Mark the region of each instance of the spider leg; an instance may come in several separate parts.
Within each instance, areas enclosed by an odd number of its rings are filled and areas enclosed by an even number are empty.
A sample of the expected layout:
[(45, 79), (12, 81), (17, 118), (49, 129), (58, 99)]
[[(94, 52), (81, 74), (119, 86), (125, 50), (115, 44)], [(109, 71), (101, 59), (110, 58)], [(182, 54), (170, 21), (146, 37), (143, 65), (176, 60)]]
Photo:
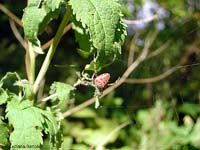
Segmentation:
[(117, 83), (120, 79), (120, 76), (115, 82), (107, 84), (109, 86), (111, 86)]

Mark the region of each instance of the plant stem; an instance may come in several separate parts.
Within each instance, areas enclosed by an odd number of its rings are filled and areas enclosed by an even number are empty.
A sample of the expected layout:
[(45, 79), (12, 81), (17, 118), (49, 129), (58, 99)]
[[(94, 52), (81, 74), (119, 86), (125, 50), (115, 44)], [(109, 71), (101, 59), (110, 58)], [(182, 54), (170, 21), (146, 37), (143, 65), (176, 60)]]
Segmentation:
[(34, 84), (33, 90), (35, 94), (37, 92), (39, 87), (40, 83), (44, 77), (46, 73), (52, 59), (58, 45), (63, 34), (62, 34), (65, 27), (69, 20), (71, 13), (71, 7), (68, 6), (67, 8), (67, 12), (66, 12), (58, 29), (52, 44), (51, 45), (46, 56), (42, 66), (38, 75)]
[(35, 59), (36, 59), (34, 50), (31, 43), (29, 41), (28, 44), (28, 49), (29, 53), (28, 51), (29, 55), (30, 66), (29, 71), (29, 79), (30, 83), (32, 83), (33, 85), (35, 78)]
[(40, 101), (42, 101), (45, 102), (53, 98), (58, 97), (57, 93), (51, 95), (47, 97), (46, 97)]

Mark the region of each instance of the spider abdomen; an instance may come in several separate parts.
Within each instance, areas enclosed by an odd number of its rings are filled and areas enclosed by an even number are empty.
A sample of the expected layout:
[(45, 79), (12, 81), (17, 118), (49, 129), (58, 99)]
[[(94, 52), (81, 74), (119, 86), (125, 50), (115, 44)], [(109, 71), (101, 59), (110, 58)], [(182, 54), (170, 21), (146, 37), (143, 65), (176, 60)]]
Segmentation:
[(108, 73), (104, 73), (96, 77), (94, 81), (95, 85), (99, 88), (104, 88), (105, 86), (108, 82), (110, 78), (110, 74)]

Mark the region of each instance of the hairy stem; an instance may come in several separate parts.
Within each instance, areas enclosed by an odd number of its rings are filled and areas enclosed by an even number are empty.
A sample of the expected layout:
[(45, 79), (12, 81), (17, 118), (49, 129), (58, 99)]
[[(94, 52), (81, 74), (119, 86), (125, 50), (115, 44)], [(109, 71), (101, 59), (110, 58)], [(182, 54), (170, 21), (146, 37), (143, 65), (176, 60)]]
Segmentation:
[(65, 27), (69, 20), (71, 13), (71, 9), (72, 8), (68, 7), (67, 11), (64, 16), (61, 23), (55, 36), (53, 42), (50, 47), (44, 61), (39, 73), (34, 84), (33, 90), (35, 94), (38, 90), (40, 83), (44, 77), (46, 73), (52, 59), (58, 45), (63, 34), (62, 34)]
[(30, 65), (29, 68), (29, 79), (30, 83), (32, 83), (33, 85), (35, 78), (35, 61), (36, 59), (34, 50), (31, 43), (29, 41), (28, 45), (29, 57), (30, 61), (29, 59), (30, 64), (28, 65)]

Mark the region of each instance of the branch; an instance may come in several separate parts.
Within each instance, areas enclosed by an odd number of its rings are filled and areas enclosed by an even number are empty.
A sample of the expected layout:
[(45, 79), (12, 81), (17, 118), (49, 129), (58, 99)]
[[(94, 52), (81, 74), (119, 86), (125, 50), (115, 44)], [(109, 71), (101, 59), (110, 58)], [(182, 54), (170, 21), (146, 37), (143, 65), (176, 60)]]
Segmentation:
[[(156, 36), (156, 32), (152, 34), (150, 34), (148, 35), (146, 40), (145, 42), (145, 46), (138, 58), (128, 67), (120, 79), (114, 84), (103, 91), (103, 93), (100, 98), (104, 97), (106, 95), (112, 91), (113, 90), (120, 86), (120, 85), (124, 83), (124, 82), (127, 78), (138, 65), (145, 60), (148, 53), (149, 48), (154, 40)], [(71, 109), (70, 109), (67, 111), (63, 113), (63, 117), (67, 117), (76, 112), (94, 103), (95, 102), (95, 98), (94, 97), (90, 99)]]
[(129, 67), (132, 63), (134, 58), (135, 46), (135, 42), (137, 39), (139, 35), (139, 32), (136, 32), (136, 33), (132, 39), (130, 45), (128, 59), (128, 65)]
[(125, 83), (134, 84), (141, 84), (152, 83), (157, 82), (165, 78), (170, 75), (174, 72), (181, 68), (180, 66), (176, 66), (171, 68), (170, 69), (163, 73), (157, 76), (149, 78), (137, 79), (127, 79), (126, 78)]
[(23, 25), (20, 19), (10, 11), (5, 7), (3, 7), (5, 6), (0, 3), (0, 10), (4, 13), (10, 18), (14, 21), (19, 25), (22, 27), (23, 27)]
[(171, 42), (172, 41), (168, 41), (166, 42), (161, 46), (157, 49), (150, 53), (147, 58), (148, 59), (156, 56), (163, 52), (169, 45)]
[(33, 73), (31, 76), (30, 64), (35, 64), (31, 62), (34, 62), (29, 59), (31, 59), (29, 49), (28, 43), (23, 38), (19, 32), (16, 26), (14, 21), (11, 19), (9, 19), (9, 23), (12, 31), (14, 35), (19, 42), (24, 48), (26, 52), (25, 57), (26, 73), (29, 81), (33, 82), (33, 75), (32, 77)]
[(13, 20), (9, 19), (10, 26), (12, 30), (12, 31), (16, 38), (19, 42), (24, 48), (26, 50), (27, 50), (28, 46), (26, 41), (23, 39), (16, 26)]
[(124, 23), (129, 24), (135, 24), (146, 23), (150, 22), (159, 18), (158, 15), (154, 15), (154, 16), (147, 18), (139, 20), (129, 20), (123, 19)]

